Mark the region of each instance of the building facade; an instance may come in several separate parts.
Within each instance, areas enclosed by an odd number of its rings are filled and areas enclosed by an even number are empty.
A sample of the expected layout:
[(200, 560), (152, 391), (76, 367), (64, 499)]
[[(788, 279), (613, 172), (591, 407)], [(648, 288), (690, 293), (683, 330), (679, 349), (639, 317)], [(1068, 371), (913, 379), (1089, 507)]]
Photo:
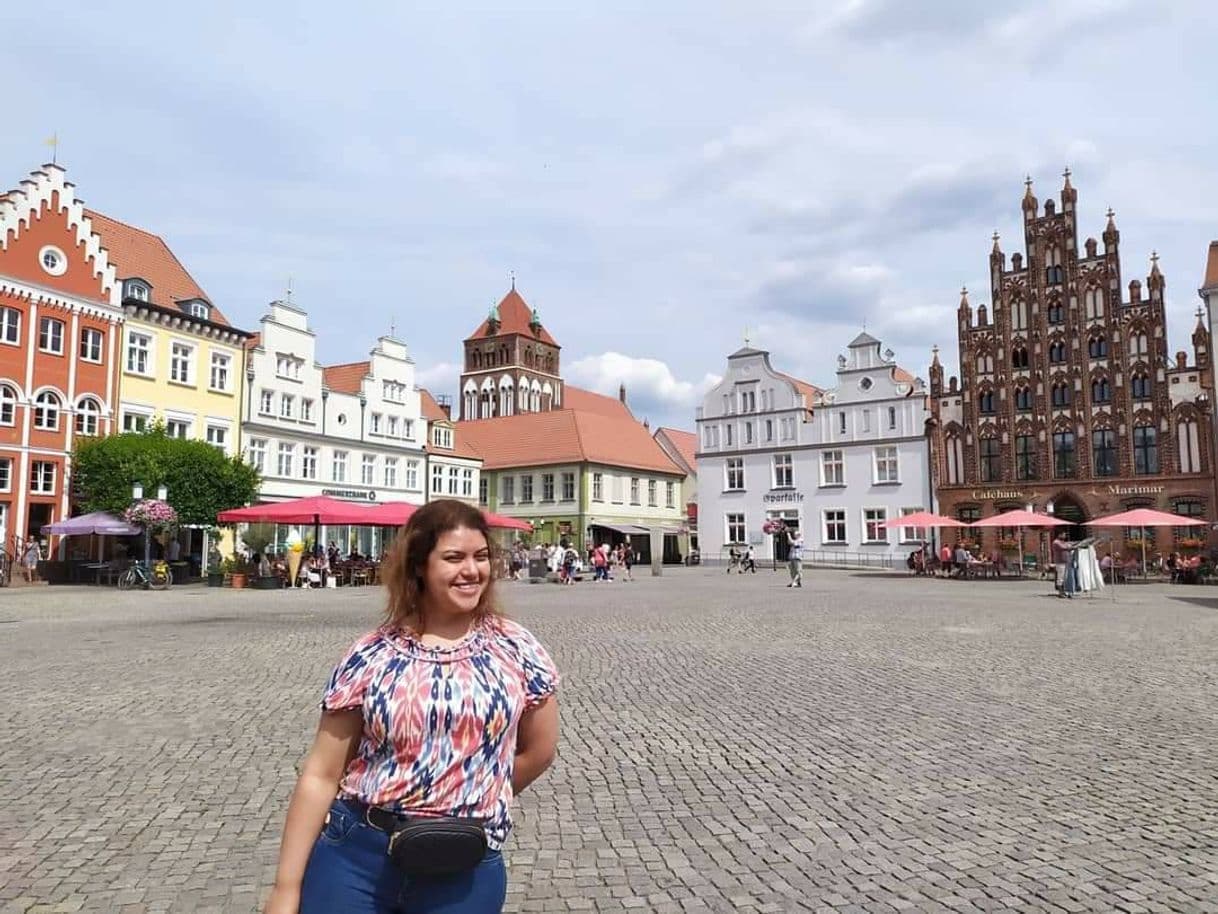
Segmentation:
[[(387, 501), (424, 503), (427, 429), (415, 383), (415, 367), (404, 343), (388, 337), (379, 338), (367, 361), (324, 367), (317, 361), (316, 340), (304, 311), (292, 304), (276, 300), (260, 323), (260, 331), (248, 344), (243, 429), (246, 458), (262, 475), (261, 500), (274, 502), (319, 494), (368, 504)], [(354, 528), (323, 532), (323, 537), (366, 554), (378, 554), (382, 546), (376, 528)]]
[[(1088, 237), (1080, 246), (1076, 218), (1077, 195), (1067, 171), (1059, 202), (1049, 198), (1042, 210), (1028, 182), (1023, 200), (1024, 251), (1007, 258), (995, 233), (990, 262), (992, 308), (971, 306), (965, 292), (956, 311), (961, 377), (947, 382), (936, 351), (930, 373), (938, 499), (943, 512), (967, 521), (1029, 505), (1080, 525), (1069, 530), (1079, 537), (1092, 533), (1117, 537), (1116, 549), (1137, 548), (1145, 536), (1156, 550), (1169, 551), (1184, 530), (1130, 530), (1113, 534), (1085, 527), (1089, 519), (1139, 506), (1213, 520), (1212, 380), (1209, 330), (1199, 323), (1193, 335), (1194, 360), (1183, 352), (1169, 356), (1165, 316), (1165, 280), (1154, 255), (1145, 285), (1135, 278), (1123, 297), (1119, 235), (1111, 210), (1100, 242)], [(983, 534), (982, 545), (990, 552), (1011, 531), (992, 530)]]
[(665, 453), (685, 474), (681, 484), (685, 499), (686, 525), (689, 532), (689, 545), (692, 552), (700, 549), (697, 531), (698, 514), (697, 509), (697, 463), (698, 437), (696, 433), (667, 427), (659, 427), (652, 436)]
[(122, 323), (121, 288), (107, 251), (62, 167), (47, 165), (34, 172), (15, 189), (0, 195), (0, 547), (13, 554), (28, 538), (41, 537), (40, 527), (70, 516), (71, 453), (79, 436), (105, 435), (114, 431), (119, 391), (119, 349)]
[(451, 417), (451, 404), (446, 397), (443, 403), (425, 389), (419, 389), (422, 414), (427, 423), (426, 456), (427, 501), (443, 498), (454, 498), (474, 505), (478, 504), (483, 459), (466, 438), (462, 429)]
[(925, 431), (928, 414), (925, 385), (898, 366), (879, 341), (863, 332), (839, 359), (835, 387), (826, 391), (773, 369), (767, 352), (746, 347), (730, 355), (723, 380), (708, 392), (697, 416), (699, 538), (705, 560), (723, 560), (731, 547), (753, 545), (760, 559), (783, 562), (787, 553), (786, 537), (766, 531), (777, 522), (802, 532), (806, 562), (886, 565), (921, 541), (927, 531), (882, 526), (904, 514), (930, 509), (929, 449)]

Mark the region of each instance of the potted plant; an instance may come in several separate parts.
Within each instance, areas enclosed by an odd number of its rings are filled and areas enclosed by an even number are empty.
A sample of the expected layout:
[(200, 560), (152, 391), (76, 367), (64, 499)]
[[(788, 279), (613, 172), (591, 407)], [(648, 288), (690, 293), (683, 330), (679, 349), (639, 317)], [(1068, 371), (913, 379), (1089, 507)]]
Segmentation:
[(229, 578), (230, 586), (235, 589), (244, 589), (247, 583), (248, 575), (246, 563), (235, 554), (224, 559), (222, 566), (223, 571)]

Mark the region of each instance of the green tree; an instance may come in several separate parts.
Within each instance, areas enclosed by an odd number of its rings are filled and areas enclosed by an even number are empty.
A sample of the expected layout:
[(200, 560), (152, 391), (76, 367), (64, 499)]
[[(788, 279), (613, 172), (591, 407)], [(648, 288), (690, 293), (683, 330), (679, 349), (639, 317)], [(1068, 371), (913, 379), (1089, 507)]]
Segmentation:
[(163, 426), (155, 425), (143, 433), (126, 433), (110, 437), (80, 439), (73, 456), (71, 482), (73, 492), (86, 511), (106, 511), (120, 513), (130, 505), (133, 483), (142, 483), (146, 497), (154, 497), (158, 486), (167, 486), (169, 502), (175, 509), (182, 524), (214, 525), (219, 511), (248, 504), (256, 498), (260, 480), (256, 470), (237, 457), (230, 457), (203, 441), (178, 439), (166, 435)]

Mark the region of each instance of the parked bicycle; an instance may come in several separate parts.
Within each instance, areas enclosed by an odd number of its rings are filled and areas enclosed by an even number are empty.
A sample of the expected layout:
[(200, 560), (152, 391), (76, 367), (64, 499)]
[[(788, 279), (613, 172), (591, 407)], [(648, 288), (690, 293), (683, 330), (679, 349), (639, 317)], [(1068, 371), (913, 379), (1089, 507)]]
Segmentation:
[(156, 561), (150, 570), (141, 562), (134, 562), (118, 579), (118, 589), (123, 590), (133, 589), (138, 587), (142, 589), (164, 590), (169, 588), (172, 584), (172, 577), (168, 564), (164, 561)]

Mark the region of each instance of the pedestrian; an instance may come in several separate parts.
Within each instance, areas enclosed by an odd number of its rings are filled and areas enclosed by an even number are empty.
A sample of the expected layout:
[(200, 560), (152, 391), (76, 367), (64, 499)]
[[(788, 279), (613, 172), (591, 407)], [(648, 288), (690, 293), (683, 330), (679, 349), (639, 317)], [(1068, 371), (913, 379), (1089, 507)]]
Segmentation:
[(791, 580), (787, 587), (802, 587), (802, 562), (803, 540), (799, 530), (792, 531), (788, 528), (786, 533), (788, 540), (788, 569)]
[(1072, 545), (1060, 528), (1051, 544), (1051, 555), (1055, 570), (1055, 588), (1060, 598), (1073, 597), (1073, 588), (1067, 589), (1067, 573)]
[(742, 574), (747, 570), (755, 574), (756, 572), (755, 554), (753, 544), (748, 544), (741, 566), (738, 572)]
[(629, 542), (622, 546), (622, 564), (624, 568), (624, 581), (633, 581), (632, 572), (632, 568), (635, 558), (633, 548)]
[(357, 640), (335, 667), (321, 701), (321, 720), (289, 805), (274, 885), (265, 914), (441, 914), (499, 914), (505, 901), (507, 877), (501, 851), (511, 828), (510, 801), (550, 767), (558, 741), (557, 670), (543, 646), (522, 626), (504, 617), (496, 606), (487, 524), (479, 510), (450, 498), (425, 504), (412, 516), (381, 569), (389, 598), (383, 625)]
[(32, 583), (37, 580), (37, 566), (41, 558), (41, 547), (37, 537), (33, 537), (27, 544), (22, 554), (21, 563), (27, 583)]
[(944, 577), (950, 578), (952, 574), (954, 559), (954, 554), (950, 545), (945, 542), (940, 551), (940, 566), (943, 572)]

